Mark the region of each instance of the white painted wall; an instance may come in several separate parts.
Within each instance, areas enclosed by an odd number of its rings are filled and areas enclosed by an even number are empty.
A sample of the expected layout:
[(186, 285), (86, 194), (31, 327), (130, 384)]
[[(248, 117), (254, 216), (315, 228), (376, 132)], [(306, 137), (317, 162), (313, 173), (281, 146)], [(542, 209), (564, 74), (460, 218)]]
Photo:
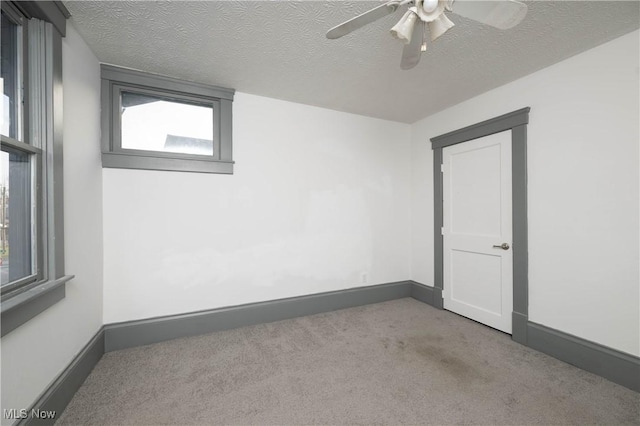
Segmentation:
[(241, 93), (237, 93), (234, 103), (234, 145), (235, 175), (226, 175), (111, 169), (103, 169), (105, 278), (104, 322), (108, 323), (181, 313), (408, 279), (410, 274), (409, 217), (410, 177), (410, 126)]
[[(98, 61), (72, 26), (68, 25), (67, 36), (63, 40), (64, 130), (64, 193), (66, 273), (77, 276), (66, 285), (66, 298), (2, 338), (1, 343), (2, 408), (28, 408), (94, 335), (102, 324), (103, 259), (102, 244), (102, 180), (99, 137), (100, 131), (99, 112), (100, 86)], [(2, 424), (12, 423), (3, 417)]]
[(77, 277), (67, 285), (67, 298), (2, 339), (2, 408), (28, 407), (103, 324), (408, 279), (432, 285), (433, 267), (432, 159), (428, 138), (526, 106), (532, 106), (529, 140), (530, 320), (639, 356), (639, 178), (638, 31), (427, 118), (411, 126), (239, 93), (234, 104), (234, 144), (236, 172), (233, 176), (112, 169), (101, 169), (99, 135), (99, 69), (97, 60), (71, 26), (63, 45), (65, 100), (65, 223), (66, 269)]
[(640, 355), (639, 272), (639, 144), (640, 137), (639, 78), (639, 31), (622, 37), (419, 121), (412, 126), (412, 279), (433, 286), (433, 202), (432, 155), (429, 138), (527, 106), (532, 107), (528, 129), (529, 262), (529, 320), (635, 355)]

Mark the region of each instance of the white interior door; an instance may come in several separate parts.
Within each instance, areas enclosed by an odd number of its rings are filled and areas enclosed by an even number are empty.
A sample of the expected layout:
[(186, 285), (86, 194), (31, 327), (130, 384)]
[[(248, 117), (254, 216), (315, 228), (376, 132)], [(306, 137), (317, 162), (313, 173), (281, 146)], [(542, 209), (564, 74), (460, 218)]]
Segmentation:
[(511, 130), (443, 148), (443, 267), (443, 290), (444, 308), (510, 334), (512, 329), (513, 289), (512, 242), (512, 211)]

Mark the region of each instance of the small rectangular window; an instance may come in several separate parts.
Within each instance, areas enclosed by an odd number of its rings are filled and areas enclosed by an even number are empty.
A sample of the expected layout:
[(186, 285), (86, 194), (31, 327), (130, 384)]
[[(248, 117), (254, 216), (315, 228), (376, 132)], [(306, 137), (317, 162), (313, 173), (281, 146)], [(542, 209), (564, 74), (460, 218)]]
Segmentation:
[(210, 105), (204, 105), (124, 91), (121, 94), (121, 149), (130, 149), (171, 153), (213, 156), (214, 152), (213, 118), (215, 109)]
[(102, 65), (102, 146), (103, 150), (102, 159), (103, 167), (127, 168), (233, 174), (231, 130), (233, 90), (218, 88), (106, 65)]

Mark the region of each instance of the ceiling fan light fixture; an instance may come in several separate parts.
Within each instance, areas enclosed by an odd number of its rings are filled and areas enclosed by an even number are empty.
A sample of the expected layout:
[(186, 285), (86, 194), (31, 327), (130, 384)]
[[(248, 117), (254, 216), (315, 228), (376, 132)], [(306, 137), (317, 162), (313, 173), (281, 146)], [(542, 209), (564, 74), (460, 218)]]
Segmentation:
[(427, 29), (426, 24), (423, 23), (422, 27), (422, 43), (420, 47), (421, 54), (422, 53), (427, 51)]
[(400, 65), (401, 69), (406, 70), (414, 68), (419, 62), (423, 52), (427, 50), (426, 29), (428, 25), (432, 42), (444, 34), (455, 25), (445, 14), (445, 10), (461, 16), (502, 30), (510, 28), (518, 24), (525, 16), (527, 12), (527, 5), (517, 0), (495, 0), (491, 1), (477, 0), (383, 0), (387, 2), (373, 8), (329, 30), (326, 36), (330, 39), (339, 38), (356, 30), (367, 24), (374, 22), (394, 12), (400, 7), (406, 5), (411, 5), (403, 16), (390, 30), (391, 35), (405, 44)]
[(446, 10), (451, 12), (453, 9), (453, 4), (455, 0), (444, 0), (445, 4), (445, 8)]
[(415, 7), (410, 7), (400, 20), (390, 31), (391, 35), (396, 38), (402, 41), (406, 44), (410, 44), (414, 28), (418, 18)]
[(438, 18), (433, 21), (428, 23), (430, 35), (431, 35), (431, 40), (434, 41), (455, 25), (443, 12)]
[(430, 13), (435, 11), (438, 6), (438, 0), (423, 0), (422, 5), (423, 10), (427, 13)]

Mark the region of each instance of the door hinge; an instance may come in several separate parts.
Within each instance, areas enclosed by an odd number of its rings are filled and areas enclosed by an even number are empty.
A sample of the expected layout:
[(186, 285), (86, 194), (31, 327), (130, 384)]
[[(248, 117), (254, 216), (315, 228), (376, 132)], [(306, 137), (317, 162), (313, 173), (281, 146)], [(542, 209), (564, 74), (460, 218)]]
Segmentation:
[(444, 173), (444, 164), (441, 164), (440, 170), (441, 168), (441, 173)]
[(441, 235), (445, 236), (444, 235), (444, 227), (441, 227)]

